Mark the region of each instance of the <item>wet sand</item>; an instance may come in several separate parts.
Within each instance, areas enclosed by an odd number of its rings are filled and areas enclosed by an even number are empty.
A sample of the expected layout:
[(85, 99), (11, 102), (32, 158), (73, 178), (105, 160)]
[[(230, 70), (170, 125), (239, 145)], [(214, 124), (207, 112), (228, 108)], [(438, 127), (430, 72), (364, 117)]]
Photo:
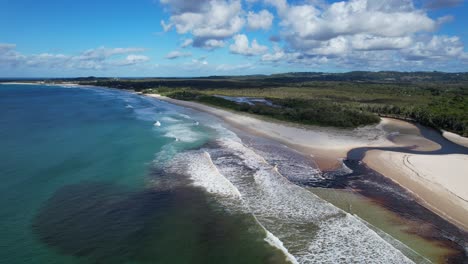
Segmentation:
[(322, 170), (330, 170), (335, 169), (341, 165), (340, 160), (346, 157), (348, 151), (354, 148), (362, 147), (381, 146), (394, 146), (397, 145), (386, 138), (386, 133), (378, 126), (367, 126), (352, 130), (327, 127), (309, 126), (295, 124), (269, 119), (259, 119), (259, 117), (246, 114), (241, 114), (201, 104), (195, 102), (176, 100), (158, 95), (153, 94), (149, 94), (149, 96), (178, 105), (195, 109), (212, 114), (220, 118), (232, 126), (246, 132), (276, 140), (295, 149), (312, 156)]
[[(420, 126), (407, 122), (389, 118), (382, 118), (382, 122), (376, 126), (369, 126), (353, 130), (305, 126), (265, 119), (260, 119), (256, 116), (241, 114), (212, 107), (193, 102), (181, 101), (155, 95), (149, 95), (168, 102), (210, 113), (220, 118), (230, 125), (242, 131), (258, 136), (275, 140), (304, 154), (311, 157), (322, 171), (332, 171), (342, 166), (344, 159), (348, 159), (358, 152), (355, 163), (363, 159), (366, 152), (371, 150), (385, 153), (389, 151), (393, 153), (401, 152), (430, 153), (435, 157), (441, 158), (434, 165), (447, 164), (446, 159), (447, 149), (443, 147), (444, 142), (433, 138), (443, 138), (435, 131), (422, 131)], [(411, 236), (420, 236), (434, 247), (426, 247), (428, 254), (422, 253), (427, 257), (436, 262), (459, 261), (467, 258), (465, 250), (466, 246), (466, 231), (462, 231), (451, 225), (418, 204), (411, 196), (419, 197), (423, 192), (421, 186), (422, 182), (415, 183), (416, 189), (410, 189), (401, 182), (396, 182), (401, 186), (412, 193), (405, 197), (383, 197), (379, 190), (372, 187), (372, 180), (377, 180), (374, 176), (368, 179), (366, 175), (356, 186), (355, 192), (360, 193), (393, 212), (396, 218), (403, 217), (407, 223), (401, 232), (405, 232)], [(399, 169), (388, 169), (386, 159), (378, 159), (374, 154), (366, 156), (367, 165), (382, 175), (394, 180), (389, 174), (389, 170), (401, 177), (409, 177), (400, 170), (405, 166), (403, 162), (395, 162), (394, 166)], [(452, 204), (446, 214), (427, 204), (421, 203), (447, 220), (459, 219), (456, 204)], [(337, 188), (353, 188), (348, 179), (337, 180)], [(436, 197), (444, 202), (438, 206), (446, 207), (446, 203), (452, 201), (445, 195)], [(458, 177), (451, 180), (453, 185), (465, 186)], [(453, 170), (464, 171), (459, 162), (453, 165)], [(386, 193), (386, 195), (398, 195), (406, 190), (397, 191)], [(381, 187), (393, 184), (387, 180)], [(451, 221), (466, 230), (458, 221)], [(355, 175), (350, 178), (358, 177), (362, 175)], [(331, 185), (326, 188), (336, 188)], [(465, 153), (466, 148), (460, 152)], [(418, 211), (413, 214), (413, 210)]]
[[(269, 120), (264, 120), (248, 115), (241, 114), (193, 102), (176, 100), (158, 95), (148, 95), (164, 101), (210, 113), (219, 117), (231, 125), (241, 130), (276, 140), (303, 153), (312, 157), (322, 171), (330, 171), (340, 167), (342, 159), (346, 158), (349, 150), (366, 147), (370, 149), (375, 148), (407, 147), (413, 151), (427, 152), (441, 150), (441, 145), (424, 137), (421, 132), (419, 127), (409, 122), (383, 117), (381, 123), (376, 126), (368, 126), (355, 129), (345, 129), (327, 128), (312, 126), (303, 126), (281, 122), (273, 122)], [(428, 197), (422, 200), (434, 200), (435, 198), (428, 199), (430, 193), (423, 190), (427, 189), (424, 182), (411, 180), (408, 173), (403, 159), (394, 159), (390, 166), (386, 161), (387, 157), (376, 155), (375, 151), (367, 155), (364, 162), (377, 172), (393, 179), (399, 178), (397, 183), (414, 193), (416, 197)], [(466, 207), (451, 196), (449, 192), (437, 192), (436, 199), (444, 202), (425, 203), (430, 209), (463, 228), (467, 231), (468, 225), (465, 215)], [(439, 173), (437, 178), (442, 179), (440, 173), (445, 164), (450, 163), (452, 171), (466, 172), (466, 162), (450, 162), (451, 158), (446, 155), (439, 155), (436, 162), (423, 162), (419, 161), (418, 165), (423, 167), (431, 164)], [(467, 182), (463, 181), (463, 177), (444, 178), (445, 185), (456, 186), (467, 186)], [(409, 171), (418, 170), (418, 166), (412, 166)]]
[(415, 224), (417, 224), (400, 217), (391, 210), (386, 208), (377, 203), (373, 200), (348, 189), (309, 188), (309, 190), (323, 199), (326, 200), (350, 214), (357, 215), (369, 224), (378, 233), (383, 231), (388, 235), (398, 240), (402, 244), (392, 244), (406, 255), (411, 257), (412, 260), (418, 263), (443, 263), (445, 256), (456, 253), (457, 251), (445, 246), (441, 246), (439, 242), (432, 240), (426, 239), (413, 233), (407, 232), (411, 229), (415, 228)]
[(468, 155), (427, 155), (409, 154), (377, 150), (370, 150), (365, 156), (364, 161), (369, 167), (377, 171), (390, 178), (413, 193), (424, 205), (453, 223), (468, 231), (468, 187)]

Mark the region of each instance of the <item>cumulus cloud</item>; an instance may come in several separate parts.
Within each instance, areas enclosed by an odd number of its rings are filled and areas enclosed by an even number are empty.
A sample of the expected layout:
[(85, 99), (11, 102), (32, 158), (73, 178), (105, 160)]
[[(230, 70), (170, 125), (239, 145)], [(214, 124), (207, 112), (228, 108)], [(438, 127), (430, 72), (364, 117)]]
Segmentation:
[[(418, 0), (417, 4), (412, 0), (349, 0), (337, 1), (315, 0), (290, 1), (284, 0), (206, 0), (194, 1), (172, 0), (159, 0), (169, 13), (169, 17), (162, 23), (164, 30), (174, 30), (186, 38), (180, 48), (191, 46), (208, 49), (224, 48), (228, 40), (232, 38), (234, 42), (228, 47), (231, 53), (246, 56), (259, 56), (262, 63), (286, 63), (306, 65), (315, 65), (326, 64), (331, 67), (357, 69), (355, 68), (370, 69), (408, 67), (412, 69), (409, 65), (421, 66), (423, 61), (434, 59), (452, 63), (456, 61), (466, 63), (467, 56), (462, 41), (457, 37), (435, 35), (441, 25), (453, 20), (453, 16), (431, 17), (426, 13), (428, 9), (451, 7), (460, 4), (463, 0)], [(251, 30), (270, 30), (278, 20), (279, 31), (272, 32), (269, 43), (274, 46), (269, 54), (269, 46), (260, 45), (255, 39), (250, 41), (243, 31), (245, 27)], [(276, 12), (271, 12), (270, 8), (274, 8)]]
[(223, 40), (211, 39), (195, 39), (192, 44), (194, 47), (198, 47), (203, 48), (209, 50), (214, 50), (212, 49), (220, 48), (225, 46), (225, 42)]
[[(171, 14), (168, 22), (162, 21), (163, 28), (166, 30), (173, 28), (180, 34), (192, 34), (194, 37), (193, 45), (198, 44), (199, 46), (208, 45), (207, 48), (213, 48), (220, 47), (219, 42), (232, 36), (241, 30), (245, 24), (245, 20), (242, 16), (242, 8), (240, 0), (224, 1), (226, 0), (196, 1), (168, 0), (161, 0), (161, 3), (169, 7)], [(216, 44), (212, 41), (218, 41)]]
[(4, 65), (5, 66), (15, 67), (16, 66), (20, 63), (25, 60), (25, 56), (21, 54), (16, 51), (16, 44), (0, 43), (0, 66)]
[(142, 48), (114, 48), (98, 47), (100, 48), (86, 50), (76, 57), (76, 59), (83, 60), (104, 60), (115, 55), (119, 55), (124, 54), (142, 52), (146, 50)]
[(127, 66), (139, 64), (144, 63), (150, 61), (150, 58), (144, 55), (129, 54), (131, 55), (127, 55), (125, 59), (119, 61), (115, 61), (114, 64), (114, 65), (121, 66)]
[(101, 47), (87, 50), (75, 55), (45, 53), (28, 55), (16, 51), (16, 45), (10, 44), (0, 44), (0, 67), (37, 67), (46, 68), (69, 69), (82, 69), (101, 70), (117, 66), (130, 66), (145, 63), (149, 61), (149, 57), (143, 55), (133, 54), (142, 52), (146, 50), (142, 48), (109, 48)]
[(193, 55), (191, 53), (176, 51), (171, 51), (173, 52), (169, 52), (165, 57), (167, 59), (175, 59), (183, 57), (189, 57)]
[(351, 0), (347, 2), (337, 2), (332, 4), (327, 8), (323, 10), (319, 9), (313, 5), (303, 5), (281, 6), (282, 25), (293, 35), (308, 40), (329, 40), (339, 36), (343, 36), (361, 34), (370, 34), (381, 37), (399, 37), (414, 33), (423, 31), (430, 32), (437, 28), (438, 23), (430, 18), (424, 13), (414, 9), (411, 1), (407, 0), (393, 0), (389, 1), (377, 0)]
[(234, 42), (230, 47), (230, 51), (233, 53), (239, 54), (247, 56), (260, 55), (268, 51), (268, 47), (266, 46), (261, 45), (257, 43), (256, 39), (254, 39), (249, 45), (249, 41), (247, 36), (243, 34), (238, 34), (233, 37), (234, 41)]
[(413, 43), (413, 39), (409, 36), (397, 37), (382, 37), (374, 36), (367, 34), (360, 34), (354, 36), (350, 38), (352, 48), (356, 50), (385, 50), (402, 49), (408, 47)]
[(285, 58), (286, 57), (286, 53), (282, 49), (277, 46), (273, 48), (274, 53), (268, 53), (263, 55), (261, 59), (263, 61), (272, 62), (276, 62), (281, 60)]
[(0, 43), (0, 54), (3, 54), (15, 49), (16, 47), (16, 45), (14, 44), (4, 43)]
[(423, 40), (416, 42), (414, 46), (403, 51), (403, 53), (407, 59), (412, 60), (424, 60), (428, 59), (435, 60), (442, 60), (452, 58), (463, 58), (468, 59), (467, 54), (464, 50), (464, 46), (459, 37), (439, 36), (435, 35), (428, 41)]
[[(265, 62), (275, 62), (284, 61), (305, 64), (325, 62), (358, 67), (362, 67), (366, 64), (384, 68), (390, 66), (397, 67), (401, 64), (423, 59), (435, 58), (448, 61), (463, 60), (467, 57), (462, 43), (458, 37), (438, 36), (433, 36), (441, 24), (449, 22), (453, 19), (450, 15), (434, 19), (429, 17), (423, 9), (418, 9), (411, 0), (354, 0), (335, 2), (328, 4), (323, 1), (315, 0), (305, 1), (292, 4), (285, 0), (263, 0), (263, 2), (273, 6), (276, 10), (280, 20), (281, 38), (285, 43), (288, 50), (276, 47), (273, 53), (264, 54), (261, 60)], [(445, 5), (456, 4), (457, 0), (448, 0)], [(441, 2), (435, 0), (431, 2)]]
[(251, 29), (256, 30), (261, 29), (266, 30), (270, 29), (271, 26), (274, 18), (273, 14), (266, 10), (262, 10), (258, 13), (255, 13), (251, 11), (248, 12), (247, 19), (248, 27)]

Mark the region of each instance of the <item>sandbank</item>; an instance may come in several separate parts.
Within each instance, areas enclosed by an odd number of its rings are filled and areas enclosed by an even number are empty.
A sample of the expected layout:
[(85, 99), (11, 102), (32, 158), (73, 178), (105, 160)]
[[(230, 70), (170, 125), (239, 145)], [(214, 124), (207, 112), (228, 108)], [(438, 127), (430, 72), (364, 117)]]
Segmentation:
[(468, 155), (455, 154), (445, 155), (435, 155), (413, 154), (376, 150), (367, 151), (364, 161), (369, 167), (388, 177), (411, 192), (425, 206), (463, 229), (468, 230), (468, 187)]
[(463, 137), (457, 134), (450, 132), (446, 131), (442, 131), (442, 134), (445, 138), (454, 143), (468, 148), (468, 139), (467, 137)]
[[(423, 137), (419, 128), (415, 125), (405, 121), (389, 118), (382, 118), (380, 124), (351, 129), (340, 129), (327, 127), (307, 126), (265, 119), (209, 106), (194, 102), (177, 100), (154, 94), (149, 94), (149, 96), (181, 106), (187, 107), (215, 115), (234, 127), (241, 130), (278, 141), (303, 153), (311, 156), (321, 170), (331, 170), (341, 166), (342, 160), (351, 149), (362, 147), (409, 147), (422, 153), (441, 149), (440, 145)], [(421, 202), (425, 206), (454, 224), (464, 229), (468, 230), (468, 171), (468, 155), (435, 155), (409, 154), (378, 150), (372, 150), (367, 152), (363, 161), (372, 169), (391, 179), (414, 194)]]
[(394, 146), (394, 143), (386, 139), (386, 132), (378, 126), (368, 126), (355, 129), (340, 129), (327, 127), (309, 126), (295, 124), (271, 120), (266, 120), (243, 113), (241, 114), (230, 111), (209, 106), (194, 102), (177, 100), (154, 94), (149, 94), (149, 96), (175, 104), (209, 113), (215, 115), (234, 127), (241, 130), (261, 136), (276, 140), (282, 143), (313, 157), (320, 169), (327, 170), (335, 168), (341, 164), (340, 159), (345, 158), (349, 150), (359, 147), (372, 146)]

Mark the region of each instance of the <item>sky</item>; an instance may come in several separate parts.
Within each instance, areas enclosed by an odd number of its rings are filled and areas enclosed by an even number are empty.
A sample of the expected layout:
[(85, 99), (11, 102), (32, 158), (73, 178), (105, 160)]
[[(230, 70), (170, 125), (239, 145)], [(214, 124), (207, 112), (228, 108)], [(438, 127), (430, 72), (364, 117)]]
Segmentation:
[(468, 72), (468, 50), (465, 46), (468, 41), (468, 6), (464, 0), (350, 0), (346, 1), (306, 0), (203, 0), (194, 1), (174, 0), (41, 0), (0, 0), (0, 77), (76, 77), (95, 76), (118, 77), (176, 77), (228, 75), (272, 74), (286, 72), (343, 72), (359, 70), (370, 71), (431, 71)]

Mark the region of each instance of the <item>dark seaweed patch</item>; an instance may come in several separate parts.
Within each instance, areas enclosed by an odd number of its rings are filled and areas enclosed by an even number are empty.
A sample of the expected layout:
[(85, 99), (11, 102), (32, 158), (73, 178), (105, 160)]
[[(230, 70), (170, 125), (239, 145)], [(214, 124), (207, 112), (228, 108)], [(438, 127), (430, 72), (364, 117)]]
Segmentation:
[(156, 191), (148, 189), (140, 192), (132, 192), (118, 185), (103, 183), (83, 183), (64, 187), (56, 192), (39, 211), (32, 225), (33, 229), (39, 240), (63, 254), (72, 255), (92, 263), (120, 263), (124, 262), (155, 263), (284, 263), (284, 257), (281, 252), (273, 248), (264, 241), (265, 233), (256, 223), (252, 216), (241, 213), (237, 214), (229, 213), (213, 199), (200, 190), (194, 188), (184, 187)]

